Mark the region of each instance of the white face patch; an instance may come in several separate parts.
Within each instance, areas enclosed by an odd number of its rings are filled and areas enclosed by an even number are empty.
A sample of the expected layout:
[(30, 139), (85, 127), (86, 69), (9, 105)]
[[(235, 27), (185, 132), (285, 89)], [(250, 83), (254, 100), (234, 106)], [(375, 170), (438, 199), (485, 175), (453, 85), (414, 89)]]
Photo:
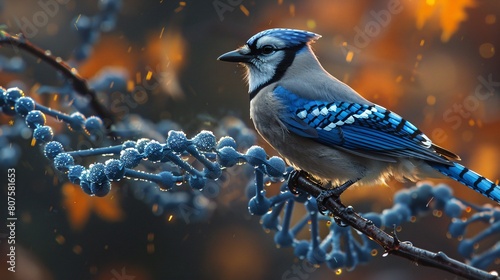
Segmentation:
[[(246, 77), (249, 87), (249, 93), (255, 90), (272, 79), (276, 73), (277, 68), (285, 56), (284, 50), (280, 50), (285, 46), (284, 42), (277, 38), (268, 36), (265, 36), (257, 40), (255, 47), (259, 49), (265, 46), (271, 46), (277, 50), (269, 54), (260, 54), (244, 65), (247, 67), (247, 73)], [(252, 51), (247, 44), (240, 49), (242, 53), (249, 53)]]

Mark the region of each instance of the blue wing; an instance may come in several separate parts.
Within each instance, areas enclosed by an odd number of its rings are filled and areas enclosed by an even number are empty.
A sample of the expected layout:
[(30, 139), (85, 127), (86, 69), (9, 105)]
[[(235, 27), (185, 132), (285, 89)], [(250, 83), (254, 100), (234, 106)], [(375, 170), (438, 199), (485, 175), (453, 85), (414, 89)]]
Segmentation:
[(409, 157), (449, 164), (449, 159), (460, 159), (456, 155), (436, 145), (416, 127), (396, 114), (376, 104), (361, 104), (341, 101), (329, 102), (305, 99), (298, 96), (281, 86), (274, 88), (274, 94), (282, 103), (285, 107), (285, 111), (279, 114), (281, 121), (286, 125), (288, 130), (300, 136), (310, 138), (322, 144), (351, 152), (363, 156), (388, 161), (394, 161), (394, 158), (403, 157)]

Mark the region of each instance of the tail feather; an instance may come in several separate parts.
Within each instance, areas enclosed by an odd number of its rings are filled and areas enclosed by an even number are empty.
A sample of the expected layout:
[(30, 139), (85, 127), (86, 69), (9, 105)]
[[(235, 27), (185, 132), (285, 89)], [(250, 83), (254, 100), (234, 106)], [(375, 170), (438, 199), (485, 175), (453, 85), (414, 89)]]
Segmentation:
[(458, 163), (454, 162), (453, 161), (453, 165), (446, 165), (439, 163), (433, 163), (431, 162), (428, 164), (441, 173), (453, 179), (478, 192), (487, 197), (492, 199), (500, 204), (500, 186), (496, 184), (490, 180), (469, 169)]

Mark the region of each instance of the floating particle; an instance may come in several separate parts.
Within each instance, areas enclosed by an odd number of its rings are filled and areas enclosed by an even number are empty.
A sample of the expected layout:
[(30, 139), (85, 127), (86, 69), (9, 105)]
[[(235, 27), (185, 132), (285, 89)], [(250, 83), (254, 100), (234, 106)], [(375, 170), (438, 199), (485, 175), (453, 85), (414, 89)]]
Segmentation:
[(485, 58), (489, 58), (493, 57), (495, 53), (495, 49), (493, 44), (489, 43), (483, 43), (479, 48), (479, 52), (481, 56), (481, 57)]
[(127, 83), (127, 91), (131, 92), (134, 88), (135, 85), (133, 81), (132, 80), (128, 80)]
[(308, 20), (307, 20), (306, 24), (309, 30), (310, 28), (311, 30), (316, 28), (317, 25), (315, 20), (311, 19), (310, 19)]
[(141, 78), (141, 74), (142, 73), (138, 72), (136, 74), (136, 84), (140, 84), (142, 80)]
[(239, 7), (240, 9), (243, 13), (244, 14), (246, 15), (244, 16), (249, 16), (250, 12), (249, 11), (244, 5), (240, 5)]
[(346, 56), (346, 62), (351, 62), (353, 58), (354, 54), (354, 52), (352, 51), (348, 51), (347, 55)]
[(154, 233), (148, 233), (147, 238), (148, 241), (150, 242), (154, 240)]
[(163, 35), (165, 28), (166, 27), (163, 27), (160, 33), (159, 39), (160, 38), (161, 39)]
[(485, 19), (486, 24), (490, 24), (490, 25), (495, 23), (496, 21), (496, 15), (492, 14), (490, 14), (486, 16)]
[(294, 4), (290, 4), (289, 8), (289, 12), (292, 17), (296, 16), (295, 15), (295, 6)]
[(80, 255), (82, 252), (82, 247), (79, 245), (75, 245), (73, 248), (73, 252), (78, 255)]
[(186, 5), (186, 2), (185, 1), (181, 1), (180, 3), (179, 1), (179, 6), (173, 11), (176, 13), (177, 13), (183, 10), (183, 9)]
[(146, 74), (146, 79), (147, 81), (151, 80), (153, 73), (152, 71), (148, 71), (147, 76)]
[(74, 24), (76, 30), (78, 30), (77, 24), (81, 16), (81, 14), (79, 14)]
[(435, 105), (436, 101), (436, 97), (432, 95), (428, 95), (426, 100), (427, 104), (431, 106)]
[(56, 241), (59, 245), (63, 245), (65, 242), (65, 237), (61, 235), (57, 235), (55, 239)]

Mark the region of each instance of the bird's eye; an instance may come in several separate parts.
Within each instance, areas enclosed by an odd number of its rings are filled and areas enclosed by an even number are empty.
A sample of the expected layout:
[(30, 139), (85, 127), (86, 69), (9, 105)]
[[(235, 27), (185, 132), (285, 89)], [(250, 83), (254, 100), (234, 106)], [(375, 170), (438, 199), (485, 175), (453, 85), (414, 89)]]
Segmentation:
[(272, 54), (275, 50), (275, 48), (271, 45), (266, 45), (261, 48), (261, 53), (265, 55), (267, 55)]

